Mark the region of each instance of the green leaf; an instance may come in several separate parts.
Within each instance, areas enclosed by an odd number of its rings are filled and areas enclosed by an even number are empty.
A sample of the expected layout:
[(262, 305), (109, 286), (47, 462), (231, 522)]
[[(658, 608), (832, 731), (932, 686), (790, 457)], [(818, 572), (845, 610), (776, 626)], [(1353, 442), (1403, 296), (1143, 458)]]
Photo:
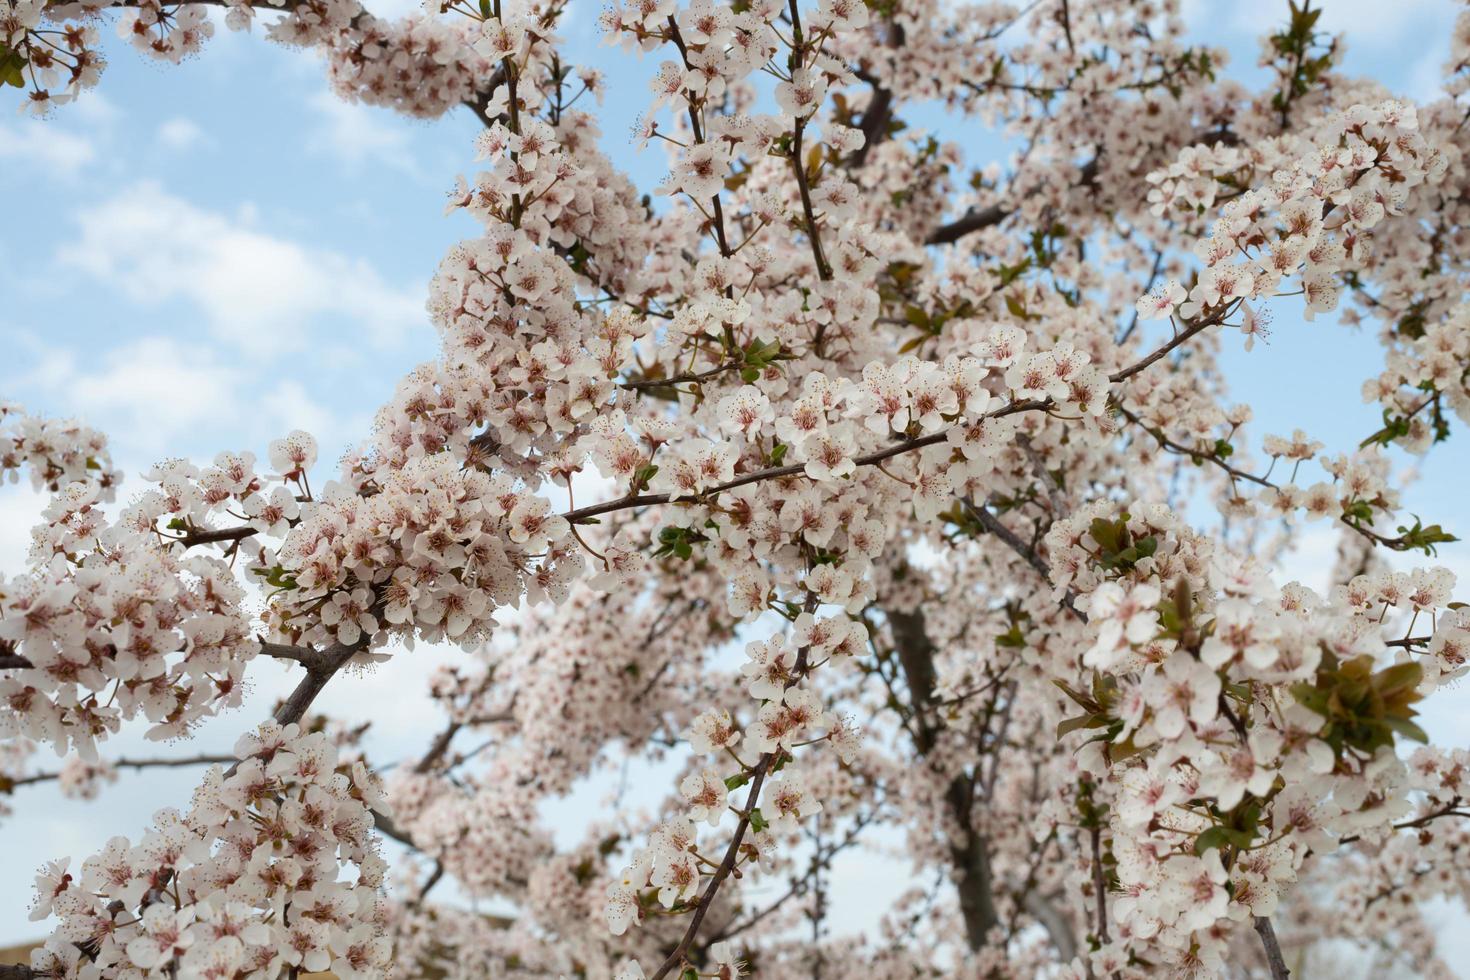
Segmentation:
[(1422, 744), (1427, 744), (1429, 740), (1427, 734), (1415, 723), (1407, 718), (1397, 717), (1389, 717), (1384, 719), (1384, 724), (1394, 732), (1404, 737)]
[(766, 829), (768, 824), (759, 808), (754, 808), (750, 814), (750, 825), (754, 831), (758, 833)]
[[(1076, 716), (1062, 721), (1057, 725), (1057, 734), (1058, 740), (1072, 732), (1084, 729), (1109, 728), (1113, 727), (1113, 721), (1101, 712)], [(1107, 739), (1107, 732), (1099, 738)]]
[(640, 467), (634, 474), (633, 487), (634, 492), (638, 492), (647, 488), (652, 478), (659, 471), (659, 467), (650, 463)]
[(995, 644), (999, 647), (1015, 649), (1022, 648), (1026, 645), (1025, 636), (1020, 627), (1020, 623), (1013, 623), (1007, 632), (996, 637)]
[(18, 88), (25, 88), (23, 69), (29, 64), (26, 56), (20, 52), (0, 46), (0, 85), (8, 84)]
[(1073, 701), (1090, 713), (1098, 712), (1101, 707), (1095, 699), (1079, 692), (1060, 679), (1053, 679), (1053, 683)]
[(1194, 847), (1194, 853), (1200, 857), (1210, 850), (1220, 848), (1229, 842), (1230, 832), (1228, 828), (1216, 825), (1209, 828), (1200, 834), (1196, 840)]
[(295, 572), (289, 572), (278, 564), (268, 569), (254, 567), (250, 569), (250, 573), (262, 578), (271, 586), (278, 589), (288, 590), (295, 589), (297, 585)]
[(1425, 527), (1417, 517), (1412, 528), (1403, 526), (1397, 527), (1401, 537), (1400, 550), (1423, 550), (1429, 556), (1437, 555), (1435, 545), (1457, 541), (1457, 537), (1444, 531), (1440, 525), (1436, 524)]

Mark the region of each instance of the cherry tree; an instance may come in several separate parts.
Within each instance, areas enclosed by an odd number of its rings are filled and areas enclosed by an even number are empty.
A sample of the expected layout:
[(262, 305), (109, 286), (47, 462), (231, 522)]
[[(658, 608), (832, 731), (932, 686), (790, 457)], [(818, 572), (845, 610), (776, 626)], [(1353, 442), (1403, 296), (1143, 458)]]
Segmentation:
[[(114, 29), (145, 56), (176, 62), (203, 49), (218, 24), (320, 52), (341, 97), (429, 118), (466, 106), (485, 126), (449, 201), (484, 227), (445, 255), (428, 293), (439, 357), (409, 370), (359, 446), (329, 471), (308, 432), (141, 472), (123, 495), (102, 433), (0, 406), (0, 472), (49, 491), (23, 574), (0, 582), (0, 802), (19, 809), (28, 786), (50, 780), (81, 798), (128, 767), (200, 766), (197, 790), (91, 855), (42, 867), (32, 916), (54, 930), (16, 977), (415, 977), (1018, 977), (1275, 976), (1325, 942), (1372, 951), (1395, 970), (1448, 977), (1425, 906), (1470, 888), (1470, 753), (1426, 744), (1416, 707), (1467, 671), (1470, 619), (1435, 551), (1453, 535), (1402, 510), (1390, 453), (1427, 454), (1470, 417), (1469, 247), (1470, 13), (1460, 18), (1440, 100), (1418, 106), (1340, 70), (1341, 46), (1307, 5), (1289, 4), (1260, 47), (1270, 81), (1257, 91), (1218, 76), (1224, 52), (1187, 44), (1175, 0), (954, 4), (923, 0), (612, 0), (599, 21), (606, 40), (657, 64), (637, 142), (668, 154), (667, 178), (648, 198), (598, 148), (603, 79), (560, 56), (561, 0), (460, 0), (390, 23), (351, 1), (0, 0), (0, 74), (35, 112), (57, 111), (104, 75), (98, 34)], [(1384, 426), (1343, 447), (1232, 402), (1218, 354), (1266, 334), (1273, 309), (1367, 325), (1382, 344), (1382, 372), (1361, 382)], [(312, 711), (322, 688), (432, 642), (464, 648), (426, 683), (444, 722), (409, 759), (370, 759), (358, 728)], [(592, 814), (577, 845), (560, 848), (540, 812), (611, 758), (675, 764), (650, 823)], [(875, 840), (899, 843), (914, 872), (861, 941), (830, 916), (831, 865)], [(242, 692), (261, 657), (292, 662), (300, 683), (224, 758), (178, 748), (223, 712), (259, 710)], [(905, 126), (904, 112), (924, 101), (1012, 136), (1021, 149), (1005, 164), (964, 160), (955, 144)], [(1340, 531), (1339, 559), (1325, 595), (1278, 575), (1282, 545), (1316, 520)], [(109, 756), (107, 740), (135, 726), (176, 749), (155, 759)], [(446, 898), (443, 881), (515, 913), (489, 916)]]

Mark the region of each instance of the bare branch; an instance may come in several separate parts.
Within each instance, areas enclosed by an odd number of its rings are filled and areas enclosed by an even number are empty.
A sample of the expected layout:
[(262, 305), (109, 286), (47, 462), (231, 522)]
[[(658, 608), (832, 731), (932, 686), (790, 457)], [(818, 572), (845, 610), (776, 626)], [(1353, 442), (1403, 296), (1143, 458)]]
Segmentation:
[[(175, 768), (216, 764), (231, 764), (237, 761), (234, 755), (212, 754), (204, 754), (196, 756), (169, 758), (135, 759), (120, 758), (108, 764), (114, 769), (130, 768), (139, 770), (157, 768)], [(58, 771), (51, 771), (18, 778), (11, 782), (11, 787), (19, 787), (51, 781), (59, 779), (62, 774)]]
[(1254, 921), (1254, 927), (1261, 939), (1270, 971), (1273, 980), (1288, 980), (1290, 972), (1286, 965), (1281, 948), (1270, 919), (1266, 917), (1256, 917)]

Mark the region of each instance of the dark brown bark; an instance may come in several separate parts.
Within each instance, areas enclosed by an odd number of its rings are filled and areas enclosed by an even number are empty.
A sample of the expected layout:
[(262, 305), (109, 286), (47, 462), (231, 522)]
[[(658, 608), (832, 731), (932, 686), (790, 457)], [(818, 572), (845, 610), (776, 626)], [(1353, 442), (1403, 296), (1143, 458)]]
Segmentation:
[[(946, 788), (944, 797), (949, 816), (957, 826), (950, 842), (950, 855), (956, 873), (955, 882), (969, 948), (977, 951), (985, 946), (988, 932), (1000, 923), (993, 896), (993, 876), (987, 839), (974, 826), (975, 776), (962, 773), (953, 777)], [(916, 748), (921, 756), (927, 756), (935, 747), (938, 734), (931, 708), (937, 676), (934, 664), (935, 646), (927, 633), (924, 615), (920, 609), (907, 612), (888, 612), (887, 616), (894, 638), (897, 654), (907, 682), (914, 713)]]

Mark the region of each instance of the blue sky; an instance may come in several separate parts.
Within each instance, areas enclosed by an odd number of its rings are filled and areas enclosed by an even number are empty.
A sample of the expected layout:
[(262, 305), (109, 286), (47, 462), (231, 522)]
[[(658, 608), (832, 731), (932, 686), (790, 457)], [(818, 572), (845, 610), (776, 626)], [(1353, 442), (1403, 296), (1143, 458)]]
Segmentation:
[[(409, 366), (434, 356), (435, 339), (422, 310), (426, 286), (442, 253), (476, 229), (464, 216), (443, 216), (444, 195), (457, 173), (474, 171), (472, 140), (479, 124), (466, 110), (428, 123), (336, 100), (316, 56), (222, 29), (200, 57), (176, 68), (147, 61), (114, 40), (100, 89), (41, 123), (13, 114), (14, 89), (0, 93), (0, 180), (7, 212), (0, 242), (0, 395), (46, 413), (80, 416), (111, 434), (117, 460), (132, 473), (169, 454), (207, 458), (222, 449), (263, 449), (266, 441), (298, 426), (318, 433), (327, 459), (365, 435), (371, 416)], [(1235, 336), (1225, 338), (1234, 392), (1279, 431), (1301, 426), (1336, 452), (1350, 450), (1379, 420), (1357, 391), (1380, 361), (1376, 342), (1324, 319), (1308, 324), (1282, 301), (1270, 342), (1245, 355)], [(1432, 96), (1457, 6), (1449, 0), (1393, 3), (1327, 0), (1323, 27), (1347, 31), (1347, 71), (1374, 76), (1405, 95)], [(5, 864), (70, 853), (78, 861), (115, 831), (137, 834), (154, 808), (187, 799), (191, 773), (125, 776), (98, 804), (59, 803), (51, 790), (32, 790), (18, 800), (23, 812), (6, 820)], [(663, 173), (662, 153), (635, 151), (628, 134), (649, 98), (645, 81), (658, 64), (599, 44), (594, 0), (573, 0), (565, 27), (567, 61), (603, 68), (611, 92), (600, 113), (604, 149), (648, 191)], [(400, 692), (419, 686), (425, 661), (454, 655), (425, 650), (364, 678), (343, 678), (321, 701), (323, 708), (377, 721), (376, 746), (391, 758), (438, 723), (428, 705), (405, 704)], [(1190, 0), (1185, 9), (1196, 39), (1231, 49), (1229, 74), (1253, 83), (1258, 35), (1285, 16), (1285, 0)], [(1470, 456), (1464, 432), (1432, 456), (1408, 496), (1410, 508), (1463, 534), (1470, 533), (1470, 512), (1460, 487)], [(0, 487), (0, 570), (18, 571), (37, 499), (22, 487)], [(908, 118), (966, 146), (972, 165), (984, 164), (1001, 144), (975, 122), (950, 123), (930, 108)], [(22, 913), (30, 894), (20, 875), (0, 877), (0, 943), (37, 936)], [(1314, 533), (1295, 557), (1290, 573), (1312, 583), (1330, 561), (1334, 539)], [(1456, 720), (1464, 692), (1452, 692), (1431, 719), (1431, 729), (1460, 745), (1470, 740), (1470, 723)], [(249, 709), (208, 728), (206, 748), (226, 747), (261, 711)], [(267, 663), (256, 674), (261, 699), (288, 684), (287, 672)], [(1441, 551), (1470, 593), (1470, 551), (1458, 544)], [(869, 863), (839, 872), (855, 890), (886, 871)], [(113, 752), (157, 752), (124, 737)], [(410, 7), (396, 0), (376, 12), (400, 14)], [(565, 811), (595, 800), (592, 788)]]

